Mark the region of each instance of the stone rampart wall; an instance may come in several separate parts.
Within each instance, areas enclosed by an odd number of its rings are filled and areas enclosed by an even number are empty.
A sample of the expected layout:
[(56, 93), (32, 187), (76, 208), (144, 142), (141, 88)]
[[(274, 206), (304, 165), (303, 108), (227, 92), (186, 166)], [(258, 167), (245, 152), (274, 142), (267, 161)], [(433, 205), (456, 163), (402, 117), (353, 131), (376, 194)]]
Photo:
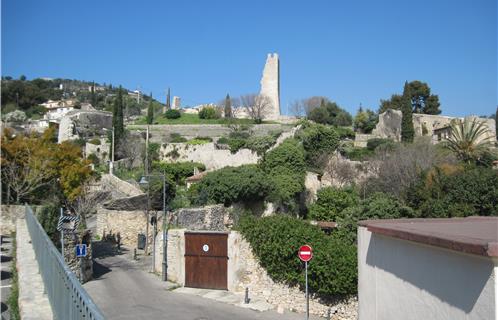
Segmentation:
[(256, 164), (260, 158), (257, 153), (247, 149), (242, 149), (233, 154), (229, 150), (217, 149), (214, 143), (208, 143), (200, 145), (190, 145), (183, 143), (170, 143), (161, 147), (160, 152), (160, 159), (169, 162), (182, 162), (186, 161), (199, 162), (205, 165), (207, 170), (216, 170), (228, 166), (239, 166), (247, 164)]
[[(228, 126), (213, 124), (204, 124), (200, 125), (150, 125), (150, 142), (163, 143), (170, 142), (172, 133), (178, 134), (188, 139), (196, 137), (205, 137), (218, 138), (224, 136), (228, 136), (231, 130)], [(293, 126), (288, 124), (261, 124), (251, 126), (252, 132), (256, 135), (266, 135), (272, 132), (279, 131), (290, 131)], [(147, 126), (145, 125), (127, 125), (128, 129), (145, 131)]]

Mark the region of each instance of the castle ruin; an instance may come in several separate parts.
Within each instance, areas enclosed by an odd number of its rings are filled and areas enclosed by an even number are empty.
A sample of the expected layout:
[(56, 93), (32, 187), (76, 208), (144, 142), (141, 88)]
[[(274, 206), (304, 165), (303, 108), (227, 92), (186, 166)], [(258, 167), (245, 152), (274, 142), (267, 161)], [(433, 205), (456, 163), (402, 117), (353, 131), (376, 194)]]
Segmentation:
[(281, 114), (280, 109), (280, 89), (279, 66), (279, 59), (277, 53), (270, 54), (269, 53), (267, 57), (266, 63), (263, 71), (263, 75), (260, 82), (261, 84), (261, 88), (260, 95), (268, 97), (271, 101), (272, 107), (265, 110), (264, 115), (265, 113), (264, 119), (273, 120), (278, 120)]

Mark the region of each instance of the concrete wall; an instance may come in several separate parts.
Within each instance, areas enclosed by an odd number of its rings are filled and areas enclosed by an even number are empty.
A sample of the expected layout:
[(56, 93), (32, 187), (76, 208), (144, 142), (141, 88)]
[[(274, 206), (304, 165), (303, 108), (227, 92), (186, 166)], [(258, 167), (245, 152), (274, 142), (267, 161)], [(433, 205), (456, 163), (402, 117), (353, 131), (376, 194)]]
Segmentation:
[(470, 320), (485, 319), (498, 319), (496, 307), (496, 287), (497, 265), (491, 259), (457, 252), (374, 234), (363, 227), (358, 228), (359, 303), (359, 320), (434, 319)]
[(216, 170), (228, 166), (240, 166), (246, 164), (256, 164), (260, 158), (257, 153), (247, 149), (242, 149), (233, 154), (229, 150), (217, 149), (214, 143), (208, 143), (200, 145), (190, 145), (182, 143), (173, 143), (161, 146), (160, 153), (160, 158), (162, 161), (173, 162), (179, 162), (190, 161), (203, 163), (206, 167), (207, 170)]

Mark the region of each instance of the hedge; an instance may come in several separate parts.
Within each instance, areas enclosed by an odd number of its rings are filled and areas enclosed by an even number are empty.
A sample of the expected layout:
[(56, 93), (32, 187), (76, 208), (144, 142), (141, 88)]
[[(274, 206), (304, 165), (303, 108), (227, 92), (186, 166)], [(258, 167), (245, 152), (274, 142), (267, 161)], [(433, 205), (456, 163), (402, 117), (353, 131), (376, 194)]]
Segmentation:
[(193, 176), (195, 167), (201, 171), (205, 171), (205, 165), (201, 163), (191, 162), (180, 162), (172, 163), (158, 162), (154, 162), (153, 167), (158, 169), (158, 171), (163, 172), (172, 180), (173, 180), (178, 184), (183, 184), (185, 179), (188, 177)]
[(299, 219), (284, 215), (277, 215), (258, 219), (252, 216), (245, 216), (240, 219), (238, 227), (244, 238), (251, 244), (253, 252), (273, 280), (293, 286), (298, 284), (303, 290), (304, 284), (304, 265), (299, 259), (297, 255), (298, 248), (305, 243), (312, 246), (314, 255), (313, 259), (309, 264), (309, 286), (312, 294), (315, 293), (321, 296), (344, 296), (357, 293), (357, 250), (355, 246), (335, 236), (329, 236), (323, 233), (319, 228)]
[(320, 221), (336, 221), (337, 218), (344, 209), (357, 205), (359, 201), (359, 197), (355, 189), (351, 188), (347, 188), (341, 189), (333, 187), (327, 187), (320, 189), (317, 193), (317, 201), (311, 205), (309, 209), (309, 218)]

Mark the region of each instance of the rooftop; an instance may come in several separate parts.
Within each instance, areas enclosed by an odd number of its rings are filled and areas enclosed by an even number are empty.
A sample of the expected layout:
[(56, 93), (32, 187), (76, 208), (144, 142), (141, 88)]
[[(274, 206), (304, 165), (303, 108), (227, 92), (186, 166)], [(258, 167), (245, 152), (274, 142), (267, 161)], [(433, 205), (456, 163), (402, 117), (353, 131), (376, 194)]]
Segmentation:
[(498, 217), (468, 217), (466, 218), (432, 219), (406, 219), (384, 220), (370, 220), (360, 221), (359, 225), (367, 228), (370, 232), (374, 233), (425, 244), (482, 256), (493, 257), (498, 257)]

